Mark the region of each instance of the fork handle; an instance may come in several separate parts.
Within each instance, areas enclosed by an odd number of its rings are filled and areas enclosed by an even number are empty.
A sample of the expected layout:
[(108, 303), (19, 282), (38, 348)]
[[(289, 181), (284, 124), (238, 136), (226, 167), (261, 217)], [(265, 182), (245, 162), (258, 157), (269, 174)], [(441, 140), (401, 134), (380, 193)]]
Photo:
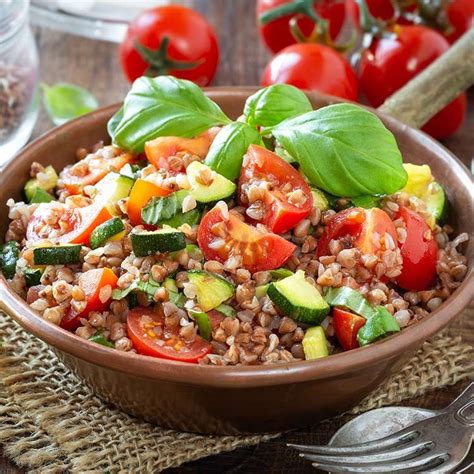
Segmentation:
[(474, 427), (474, 381), (467, 386), (467, 387), (444, 411), (448, 413), (453, 414), (456, 419), (461, 423), (470, 427)]

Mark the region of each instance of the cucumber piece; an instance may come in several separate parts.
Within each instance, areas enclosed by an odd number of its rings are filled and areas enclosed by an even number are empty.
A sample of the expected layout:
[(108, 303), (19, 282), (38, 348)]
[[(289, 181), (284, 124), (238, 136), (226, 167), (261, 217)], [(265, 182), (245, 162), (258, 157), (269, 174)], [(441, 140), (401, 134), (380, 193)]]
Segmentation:
[(138, 164), (131, 165), (130, 163), (127, 163), (120, 169), (119, 174), (125, 177), (135, 180), (141, 177), (141, 170), (145, 167)]
[(208, 315), (204, 312), (192, 311), (191, 309), (190, 314), (191, 316), (196, 323), (198, 327), (199, 333), (202, 338), (208, 341), (211, 339), (212, 331), (212, 326)]
[(106, 339), (102, 332), (99, 331), (90, 337), (89, 336), (89, 341), (105, 346), (105, 347), (114, 348), (114, 344)]
[(38, 247), (33, 249), (33, 260), (35, 265), (60, 265), (80, 263), (80, 259), (81, 245), (67, 245), (63, 245), (44, 247)]
[(29, 200), (30, 204), (37, 203), (46, 203), (50, 202), (54, 200), (54, 197), (49, 193), (41, 188), (37, 187), (35, 190), (33, 195), (30, 201)]
[(276, 282), (271, 283), (268, 288), (267, 293), (270, 298), (278, 309), (284, 314), (298, 321), (314, 325), (320, 324), (328, 313), (330, 309), (327, 303), (315, 287), (306, 281), (304, 272), (300, 270), (293, 275)]
[(102, 224), (95, 228), (91, 234), (90, 239), (90, 245), (91, 249), (96, 249), (102, 246), (111, 238), (125, 230), (125, 226), (122, 220), (118, 217), (113, 217)]
[(108, 209), (114, 214), (117, 214), (114, 208), (114, 204), (120, 200), (129, 196), (132, 187), (134, 183), (134, 179), (114, 172), (109, 173), (95, 185), (96, 193), (94, 197), (94, 201), (106, 204)]
[(177, 306), (182, 309), (183, 309), (185, 304), (187, 300), (186, 296), (182, 293), (180, 293), (168, 290), (169, 300)]
[(170, 291), (177, 293), (179, 292), (179, 290), (176, 284), (176, 281), (172, 278), (169, 277), (165, 279), (163, 283), (163, 287)]
[(400, 331), (400, 327), (396, 320), (385, 307), (381, 306), (376, 307), (374, 316), (367, 320), (366, 324), (360, 328), (357, 334), (357, 339), (360, 346), (364, 346), (373, 342), (378, 339), (386, 336), (391, 333)]
[(316, 188), (312, 187), (311, 190), (312, 195), (313, 199), (313, 207), (317, 207), (322, 211), (329, 209), (329, 202), (326, 196), (323, 192)]
[(305, 356), (305, 360), (312, 360), (329, 356), (327, 341), (323, 328), (320, 326), (315, 326), (307, 329), (304, 336), (302, 341), (303, 349)]
[(352, 289), (353, 288), (342, 286), (344, 287), (335, 288), (329, 287), (325, 294), (324, 298), (329, 305), (335, 307), (341, 307), (346, 308), (359, 315), (367, 319), (371, 318), (375, 314), (375, 310), (361, 294), (357, 291)]
[(229, 305), (225, 304), (220, 304), (219, 306), (214, 309), (227, 317), (236, 317), (237, 313), (237, 312), (234, 308)]
[(190, 270), (188, 273), (189, 280), (193, 283), (196, 289), (196, 295), (197, 301), (203, 311), (206, 312), (216, 308), (225, 301), (231, 298), (234, 294), (234, 286), (224, 278), (206, 271), (198, 270)]
[(24, 268), (23, 272), (24, 276), (26, 285), (28, 288), (34, 286), (39, 285), (41, 281), (42, 271), (39, 269)]
[(47, 192), (53, 190), (57, 185), (58, 180), (58, 176), (54, 168), (50, 164), (50, 166), (45, 167), (44, 171), (41, 172), (44, 179), (35, 178), (31, 179), (25, 184), (24, 188), (25, 196), (30, 203), (36, 191), (39, 188)]
[(269, 284), (264, 284), (266, 285), (257, 286), (255, 290), (255, 296), (258, 298), (264, 297), (267, 293), (268, 292)]
[(1, 247), (0, 256), (0, 267), (5, 278), (7, 279), (11, 279), (14, 277), (16, 270), (17, 262), (19, 258), (19, 247), (17, 243), (13, 241), (9, 241)]
[(273, 280), (280, 280), (287, 277), (294, 275), (294, 274), (295, 273), (288, 269), (284, 268), (278, 268), (280, 269), (272, 270), (271, 269), (270, 274)]
[(351, 199), (352, 204), (356, 207), (358, 207), (366, 209), (370, 209), (372, 208), (379, 207), (381, 198), (376, 196), (366, 195), (362, 195), (364, 196), (360, 196), (352, 198)]
[[(197, 245), (193, 244), (187, 244), (185, 249), (187, 252), (190, 258), (191, 258), (198, 261), (202, 261), (205, 259), (201, 250)], [(178, 252), (173, 252), (169, 254), (169, 258), (173, 260), (178, 260), (182, 251), (176, 251)]]
[(404, 163), (403, 166), (407, 174), (407, 182), (402, 190), (402, 191), (415, 196), (420, 197), (425, 193), (430, 183), (433, 179), (431, 170), (428, 165), (416, 165), (409, 163)]
[(141, 257), (151, 255), (158, 252), (162, 253), (176, 251), (186, 247), (185, 235), (181, 232), (171, 228), (165, 228), (155, 231), (149, 231), (133, 232), (130, 234), (131, 238), (132, 249), (136, 256)]
[[(207, 203), (224, 199), (232, 195), (236, 189), (236, 185), (228, 179), (212, 170), (206, 165), (198, 161), (194, 161), (187, 167), (186, 172), (190, 186), (191, 184), (190, 194), (197, 202)], [(212, 181), (209, 185), (205, 185), (200, 182), (199, 177), (200, 173), (208, 173), (212, 177)]]
[[(422, 196), (422, 200), (426, 203), (427, 209), (435, 221), (435, 223), (442, 223), (445, 219), (448, 213), (448, 201), (443, 187), (437, 182), (433, 181), (428, 187), (428, 191)], [(434, 223), (429, 223), (432, 228)]]

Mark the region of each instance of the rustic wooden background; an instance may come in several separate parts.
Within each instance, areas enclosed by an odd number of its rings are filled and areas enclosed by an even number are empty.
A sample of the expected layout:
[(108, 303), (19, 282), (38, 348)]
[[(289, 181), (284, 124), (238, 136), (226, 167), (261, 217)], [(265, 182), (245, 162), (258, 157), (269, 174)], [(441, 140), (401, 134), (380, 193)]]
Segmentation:
[[(115, 44), (89, 40), (50, 30), (35, 28), (35, 36), (40, 53), (41, 80), (48, 84), (63, 81), (75, 83), (92, 91), (98, 99), (101, 106), (121, 101), (129, 86), (121, 73)], [(193, 6), (207, 17), (217, 31), (221, 48), (221, 61), (213, 85), (258, 85), (261, 72), (270, 57), (259, 40), (254, 20), (254, 0), (193, 0)], [(288, 434), (278, 439), (255, 447), (243, 448), (233, 452), (207, 458), (169, 471), (177, 473), (198, 472), (214, 473), (281, 472), (315, 472), (308, 462), (299, 459), (297, 453), (285, 447), (287, 442), (310, 443), (320, 444), (328, 441), (332, 435), (349, 417), (343, 417), (336, 420), (329, 420), (313, 427)], [(469, 113), (463, 128), (454, 136), (443, 143), (451, 150), (469, 167), (474, 156), (474, 95), (472, 90), (469, 96)], [(465, 384), (461, 383), (455, 386), (430, 393), (406, 404), (429, 408), (439, 408), (445, 406), (458, 394)], [(471, 318), (465, 313), (451, 327), (452, 332), (461, 335), (467, 341), (474, 343), (474, 324), (471, 311)], [(52, 124), (42, 109), (34, 134), (35, 137), (51, 128)], [(0, 473), (15, 474), (23, 472), (0, 455)]]

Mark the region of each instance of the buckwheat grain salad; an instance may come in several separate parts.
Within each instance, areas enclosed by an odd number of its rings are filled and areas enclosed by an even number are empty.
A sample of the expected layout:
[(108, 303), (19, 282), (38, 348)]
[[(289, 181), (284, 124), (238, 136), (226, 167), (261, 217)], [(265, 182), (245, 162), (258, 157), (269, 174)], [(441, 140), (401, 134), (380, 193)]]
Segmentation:
[(196, 85), (170, 77), (139, 78), (107, 126), (113, 144), (77, 149), (76, 163), (58, 171), (46, 164), (32, 163), (30, 180), (24, 185), (25, 202), (8, 201), (10, 223), (1, 254), (2, 270), (10, 285), (42, 318), (95, 343), (120, 350), (186, 362), (212, 365), (267, 364), (315, 359), (370, 344), (420, 320), (441, 305), (460, 284), (466, 273), (466, 260), (458, 247), (469, 238), (464, 233), (454, 237), (449, 225), (443, 225), (447, 207), (447, 196), (427, 165), (404, 164), (394, 137), (375, 115), (353, 104), (337, 104), (313, 111), (306, 95), (291, 86), (277, 85), (263, 89), (247, 99), (243, 115), (233, 122)]

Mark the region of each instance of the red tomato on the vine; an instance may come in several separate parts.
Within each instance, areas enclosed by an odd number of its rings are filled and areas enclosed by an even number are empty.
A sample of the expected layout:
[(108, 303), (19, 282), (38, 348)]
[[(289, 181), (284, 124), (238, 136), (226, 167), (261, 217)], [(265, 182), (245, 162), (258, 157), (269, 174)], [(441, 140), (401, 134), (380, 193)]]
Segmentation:
[(302, 43), (289, 46), (276, 55), (267, 66), (263, 74), (261, 85), (266, 86), (277, 83), (286, 83), (305, 90), (312, 90), (354, 101), (357, 99), (358, 89), (358, 81), (354, 72), (346, 60), (338, 53), (329, 47), (320, 44), (310, 43)]
[(219, 49), (216, 34), (204, 17), (189, 8), (176, 5), (172, 5), (145, 10), (130, 23), (126, 36), (119, 49), (121, 65), (126, 76), (130, 82), (143, 75), (154, 76), (168, 74), (192, 81), (201, 86), (206, 86), (211, 82), (215, 74), (219, 57)]
[(474, 27), (474, 0), (452, 0), (446, 7), (446, 14), (452, 30), (446, 35), (446, 37), (450, 43), (454, 43), (458, 39), (469, 29)]
[[(395, 15), (395, 11), (391, 0), (365, 0), (370, 14), (376, 18), (386, 21), (392, 19)], [(356, 26), (359, 26), (360, 22), (359, 14), (360, 15), (359, 7), (356, 0), (346, 0), (346, 13), (348, 16)]]
[[(362, 89), (371, 105), (378, 107), (391, 95), (399, 89), (450, 48), (449, 43), (440, 33), (422, 26), (397, 26), (395, 31), (396, 37), (375, 38), (370, 47), (362, 55), (360, 67), (360, 84)], [(460, 127), (464, 119), (466, 107), (466, 101), (465, 94), (461, 94), (451, 103), (432, 118), (422, 129), (439, 139), (448, 137)]]
[[(257, 21), (261, 37), (269, 50), (275, 53), (290, 45), (295, 44), (296, 40), (291, 33), (289, 23), (291, 18), (298, 14), (298, 25), (303, 34), (306, 36), (310, 35), (315, 25), (314, 21), (306, 15), (302, 14), (294, 13), (282, 16), (275, 19), (264, 25), (260, 21), (261, 15), (284, 5), (296, 4), (296, 0), (258, 0), (256, 9)], [(344, 0), (314, 0), (312, 3), (315, 11), (320, 17), (327, 20), (329, 24), (329, 34), (332, 40), (336, 39), (342, 28), (345, 17), (345, 7)]]

